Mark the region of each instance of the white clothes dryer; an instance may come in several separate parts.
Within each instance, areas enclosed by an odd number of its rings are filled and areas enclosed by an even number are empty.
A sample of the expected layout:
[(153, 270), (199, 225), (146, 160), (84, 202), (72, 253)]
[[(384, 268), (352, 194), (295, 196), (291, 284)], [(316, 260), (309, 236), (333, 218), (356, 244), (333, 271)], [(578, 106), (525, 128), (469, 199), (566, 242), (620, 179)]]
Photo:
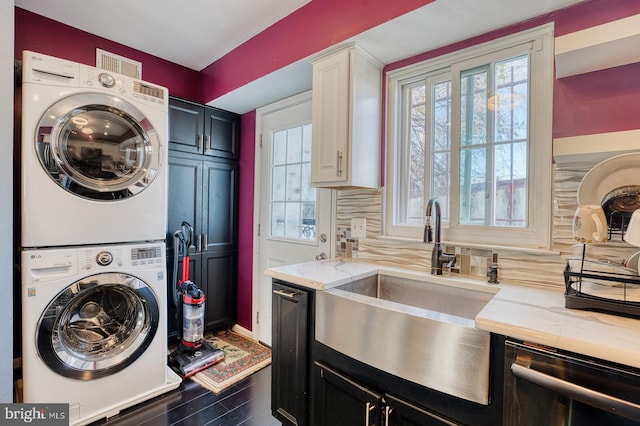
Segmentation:
[(24, 50), (22, 81), (22, 247), (41, 247), (162, 240), (166, 238), (168, 127), (168, 92), (166, 88), (85, 65)]
[(22, 338), (23, 400), (27, 403), (69, 403), (70, 424), (84, 424), (117, 414), (120, 410), (179, 387), (181, 380), (167, 365), (167, 286), (164, 243), (152, 243), (22, 250)]

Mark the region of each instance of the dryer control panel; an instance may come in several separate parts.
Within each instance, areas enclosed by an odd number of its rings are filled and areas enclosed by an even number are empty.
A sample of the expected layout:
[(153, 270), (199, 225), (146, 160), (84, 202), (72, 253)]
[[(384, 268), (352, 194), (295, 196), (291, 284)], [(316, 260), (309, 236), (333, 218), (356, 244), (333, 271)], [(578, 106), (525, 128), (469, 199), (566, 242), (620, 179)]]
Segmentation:
[(121, 96), (132, 98), (147, 105), (163, 111), (168, 111), (168, 89), (155, 84), (112, 72), (107, 72), (103, 69), (43, 54), (25, 50), (23, 54), (23, 82), (53, 86), (83, 87), (114, 92)]

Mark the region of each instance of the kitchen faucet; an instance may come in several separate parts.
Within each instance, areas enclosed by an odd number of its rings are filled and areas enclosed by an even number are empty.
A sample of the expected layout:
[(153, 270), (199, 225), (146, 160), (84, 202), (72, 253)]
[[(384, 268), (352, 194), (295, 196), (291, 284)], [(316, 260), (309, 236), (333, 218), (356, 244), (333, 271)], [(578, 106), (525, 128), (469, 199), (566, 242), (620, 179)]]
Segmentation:
[[(427, 243), (434, 242), (433, 246), (431, 260), (431, 274), (436, 275), (442, 275), (442, 265), (445, 264), (449, 267), (455, 266), (456, 259), (455, 254), (443, 253), (441, 246), (441, 212), (439, 203), (436, 198), (431, 198), (428, 202), (426, 210), (426, 223), (424, 231), (424, 242)], [(435, 204), (435, 242), (432, 233), (431, 219), (432, 213), (432, 208)]]

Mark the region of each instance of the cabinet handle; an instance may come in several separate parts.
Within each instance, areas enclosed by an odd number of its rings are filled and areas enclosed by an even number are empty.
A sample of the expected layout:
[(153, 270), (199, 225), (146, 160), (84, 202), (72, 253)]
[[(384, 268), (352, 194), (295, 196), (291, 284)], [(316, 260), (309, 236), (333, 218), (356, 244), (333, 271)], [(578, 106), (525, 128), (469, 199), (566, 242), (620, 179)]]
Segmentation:
[(370, 412), (375, 409), (375, 405), (373, 405), (369, 402), (366, 402), (365, 409), (366, 410), (365, 415), (365, 426), (370, 426)]
[(295, 302), (297, 303), (296, 297), (297, 293), (293, 292), (288, 292), (281, 290), (273, 290), (273, 294), (274, 294), (290, 299)]
[(203, 241), (202, 250), (206, 251), (207, 249), (208, 251), (208, 236), (209, 235), (205, 234), (203, 236)]
[(386, 407), (385, 405), (385, 421), (384, 425), (387, 426), (389, 426), (389, 416), (393, 409), (387, 405)]
[(196, 244), (196, 250), (197, 252), (201, 252), (202, 250), (202, 236), (200, 233), (197, 237)]
[(212, 149), (211, 146), (211, 137), (210, 135), (206, 135), (204, 138), (205, 142), (205, 149), (206, 151), (210, 151)]
[(341, 177), (342, 175), (342, 164), (343, 156), (342, 151), (338, 150), (337, 153), (337, 166), (336, 173), (337, 177)]
[(203, 134), (199, 134), (197, 138), (197, 149), (198, 151), (202, 150), (203, 145), (204, 141), (204, 136)]

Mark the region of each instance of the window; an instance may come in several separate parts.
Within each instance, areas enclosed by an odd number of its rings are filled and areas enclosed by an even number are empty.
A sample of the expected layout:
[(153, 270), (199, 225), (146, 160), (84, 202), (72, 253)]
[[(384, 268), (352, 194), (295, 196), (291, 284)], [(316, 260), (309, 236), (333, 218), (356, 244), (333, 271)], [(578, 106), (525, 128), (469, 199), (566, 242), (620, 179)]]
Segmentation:
[(272, 136), (272, 144), (270, 213), (271, 223), (269, 236), (293, 240), (316, 241), (316, 189), (310, 185), (311, 157), (311, 124), (305, 124), (275, 131)]
[(551, 117), (553, 76), (552, 25), (541, 27), (480, 45), (391, 72), (388, 76), (388, 162), (385, 229), (388, 236), (421, 238), (425, 219), (426, 200), (436, 197), (442, 211), (443, 240), (453, 243), (549, 249), (551, 239)]

